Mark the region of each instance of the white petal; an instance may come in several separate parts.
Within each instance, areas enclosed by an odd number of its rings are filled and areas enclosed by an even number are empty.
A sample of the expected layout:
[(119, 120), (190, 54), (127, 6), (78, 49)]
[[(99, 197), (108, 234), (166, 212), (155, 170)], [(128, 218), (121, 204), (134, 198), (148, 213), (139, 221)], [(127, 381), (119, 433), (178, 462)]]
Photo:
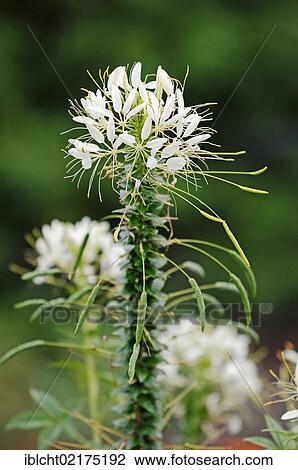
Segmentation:
[(137, 179), (136, 178), (135, 184), (135, 188), (138, 190), (139, 189), (141, 184), (141, 180)]
[(289, 411), (283, 414), (281, 417), (282, 420), (287, 420), (298, 419), (298, 410), (293, 410)]
[(73, 156), (74, 158), (81, 159), (82, 157), (82, 152), (76, 148), (73, 147), (68, 150), (69, 155)]
[(169, 171), (178, 171), (184, 168), (186, 161), (183, 157), (172, 157), (167, 160), (166, 164)]
[(135, 137), (131, 135), (126, 131), (122, 133), (120, 137), (122, 138), (123, 143), (124, 143), (131, 146), (132, 145), (134, 145), (136, 141)]
[(109, 76), (107, 84), (107, 87), (110, 93), (111, 93), (113, 84), (114, 85), (123, 87), (123, 78), (125, 71), (125, 67), (123, 66), (119, 66), (113, 70)]
[(152, 89), (156, 89), (156, 82), (155, 80), (153, 81), (148, 82), (144, 85), (147, 87), (145, 88), (150, 90)]
[(162, 121), (166, 121), (174, 111), (175, 99), (175, 95), (173, 94), (169, 96), (168, 95), (167, 101), (166, 101), (162, 115)]
[(128, 97), (125, 102), (123, 106), (123, 113), (126, 114), (130, 111), (131, 107), (136, 95), (136, 90), (134, 89), (133, 88), (130, 92)]
[(146, 147), (151, 149), (154, 148), (158, 147), (160, 148), (163, 144), (167, 142), (167, 138), (157, 138), (150, 140), (146, 145)]
[(100, 150), (98, 146), (96, 144), (88, 143), (82, 143), (82, 151), (84, 152), (88, 152), (95, 153), (99, 151)]
[(156, 158), (152, 156), (149, 156), (147, 161), (147, 165), (146, 163), (148, 169), (152, 169), (156, 167), (157, 167), (158, 163)]
[(113, 144), (113, 148), (116, 149), (123, 143), (123, 140), (121, 136), (122, 135), (118, 136), (116, 140), (115, 140)]
[(179, 89), (177, 89), (176, 92), (177, 101), (178, 107), (179, 109), (183, 109), (184, 107), (184, 99), (182, 91)]
[(180, 137), (183, 131), (183, 121), (181, 118), (177, 123), (176, 128), (176, 132), (178, 137)]
[(108, 140), (111, 142), (113, 142), (115, 138), (115, 129), (114, 120), (112, 116), (111, 116), (108, 121), (107, 134)]
[(149, 99), (148, 100), (148, 95), (144, 84), (141, 81), (139, 84), (139, 93), (141, 98), (144, 103), (148, 103)]
[(155, 123), (156, 121), (156, 116), (151, 106), (147, 106), (147, 110), (148, 114)]
[(103, 143), (104, 141), (104, 136), (102, 132), (93, 125), (91, 124), (86, 124), (86, 126), (89, 132), (94, 139), (95, 140), (99, 143)]
[(141, 135), (142, 140), (144, 140), (148, 138), (151, 132), (152, 126), (152, 120), (150, 116), (146, 116), (148, 117), (146, 118), (142, 128)]
[(173, 85), (172, 81), (166, 72), (161, 68), (163, 67), (159, 66), (157, 71), (156, 80), (158, 85), (161, 85), (162, 89), (169, 95), (173, 93)]
[(179, 145), (177, 142), (173, 142), (167, 146), (162, 150), (161, 155), (163, 157), (170, 157), (176, 153), (179, 149)]
[(285, 360), (291, 362), (295, 364), (298, 363), (298, 354), (295, 350), (291, 349), (285, 349), (283, 352)]
[(73, 119), (76, 122), (86, 124), (94, 124), (94, 120), (88, 117), (84, 116), (74, 116)]
[(126, 119), (127, 120), (128, 120), (137, 114), (143, 109), (144, 109), (145, 105), (145, 103), (143, 103), (139, 105), (134, 108), (127, 114)]
[(118, 114), (121, 110), (122, 106), (121, 98), (121, 94), (118, 87), (114, 85), (113, 84), (111, 94), (114, 109)]
[(160, 103), (158, 99), (155, 95), (156, 94), (150, 93), (150, 99), (153, 111), (157, 118), (158, 116), (159, 118), (160, 110)]
[(192, 144), (196, 144), (204, 141), (210, 138), (211, 136), (211, 134), (201, 134), (197, 136), (195, 136), (187, 140), (186, 143), (192, 145)]
[(198, 125), (201, 120), (201, 116), (194, 116), (191, 121), (189, 125), (187, 127), (183, 135), (183, 137), (187, 137), (193, 133), (196, 129)]
[(84, 169), (90, 169), (92, 165), (92, 161), (90, 155), (88, 154), (84, 154), (84, 156), (82, 158), (82, 165)]
[(141, 75), (142, 65), (140, 62), (137, 62), (132, 69), (131, 74), (131, 83), (134, 88), (137, 88), (139, 85), (141, 79)]

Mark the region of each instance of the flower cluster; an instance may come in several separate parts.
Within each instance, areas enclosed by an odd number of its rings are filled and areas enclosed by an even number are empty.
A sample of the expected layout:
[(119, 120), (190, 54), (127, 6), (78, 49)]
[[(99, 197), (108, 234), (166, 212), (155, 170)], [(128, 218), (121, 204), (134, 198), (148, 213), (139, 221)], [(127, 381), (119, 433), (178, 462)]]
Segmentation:
[(288, 420), (298, 422), (298, 410), (297, 406), (298, 398), (298, 353), (293, 349), (288, 348), (284, 350), (283, 355), (284, 360), (286, 363), (286, 369), (287, 373), (293, 369), (295, 370), (290, 374), (290, 381), (284, 381), (277, 377), (277, 383), (283, 391), (279, 394), (282, 397), (280, 401), (295, 403), (296, 407), (289, 410), (282, 415), (281, 419), (286, 421)]
[[(231, 326), (207, 326), (204, 333), (199, 332), (198, 325), (186, 319), (182, 319), (178, 324), (169, 326), (161, 341), (167, 345), (167, 350), (162, 353), (166, 363), (163, 367), (167, 383), (172, 387), (186, 387), (193, 382), (197, 383), (197, 387), (203, 387), (200, 403), (204, 402), (211, 421), (223, 416), (226, 412), (230, 414), (226, 424), (231, 431), (238, 432), (241, 422), (236, 412), (246, 401), (251, 394), (251, 389), (255, 393), (260, 391), (261, 385), (256, 365), (249, 357), (249, 339), (246, 335), (238, 334), (237, 330)], [(195, 412), (196, 403), (194, 401), (193, 406)]]
[[(68, 170), (71, 174), (71, 178), (81, 177), (86, 170), (92, 170), (90, 179), (91, 185), (96, 173), (100, 178), (107, 176), (115, 178), (124, 167), (128, 177), (136, 179), (137, 187), (144, 179), (151, 183), (161, 173), (165, 176), (174, 174), (186, 178), (188, 174), (200, 169), (200, 163), (209, 158), (218, 158), (214, 152), (203, 148), (205, 144), (214, 145), (208, 141), (214, 131), (203, 124), (211, 119), (208, 108), (199, 113), (200, 106), (185, 107), (183, 95), (183, 88), (178, 81), (171, 78), (160, 65), (155, 75), (146, 77), (142, 80), (142, 66), (139, 61), (129, 70), (123, 66), (116, 67), (111, 73), (107, 71), (101, 79), (102, 83), (95, 92), (88, 91), (88, 95), (79, 102), (73, 102), (71, 113), (74, 121), (83, 125), (84, 134), (79, 139), (70, 139), (67, 155), (72, 157)], [(142, 163), (144, 170), (141, 182), (136, 170)]]
[[(44, 225), (41, 229), (41, 236), (36, 239), (35, 246), (35, 250), (37, 254), (36, 260), (36, 271), (45, 271), (51, 268), (57, 268), (67, 274), (71, 272), (73, 268), (81, 246), (86, 235), (89, 234), (88, 240), (82, 254), (75, 278), (77, 285), (83, 286), (95, 283), (99, 274), (106, 279), (113, 281), (120, 281), (122, 277), (121, 272), (121, 259), (124, 253), (124, 250), (120, 243), (115, 243), (107, 222), (99, 222), (93, 221), (88, 217), (84, 217), (74, 224), (57, 220), (53, 220), (49, 225)], [(41, 283), (47, 280), (43, 277), (36, 277), (36, 282)]]

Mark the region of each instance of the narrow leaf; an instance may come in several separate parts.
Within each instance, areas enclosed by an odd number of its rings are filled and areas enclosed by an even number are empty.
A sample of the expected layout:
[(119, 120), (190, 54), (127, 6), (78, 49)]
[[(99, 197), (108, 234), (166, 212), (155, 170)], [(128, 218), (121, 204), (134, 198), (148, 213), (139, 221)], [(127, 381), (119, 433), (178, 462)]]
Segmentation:
[(0, 365), (2, 365), (17, 354), (21, 352), (35, 347), (42, 346), (44, 345), (45, 341), (43, 340), (34, 340), (29, 342), (19, 345), (5, 353), (0, 359)]
[(26, 411), (18, 414), (9, 420), (9, 421), (4, 428), (8, 431), (16, 429), (27, 430), (38, 429), (44, 427), (50, 426), (53, 424), (53, 420), (47, 415), (39, 413), (34, 415), (33, 411)]
[(46, 303), (48, 301), (45, 299), (38, 298), (34, 299), (29, 299), (15, 304), (14, 306), (17, 310), (18, 309), (24, 308), (30, 306), (42, 305)]
[(74, 266), (72, 270), (69, 274), (69, 280), (72, 281), (74, 280), (77, 269), (79, 265), (84, 251), (90, 235), (90, 233), (87, 233), (84, 237), (84, 238), (79, 249), (78, 254), (75, 261)]
[(56, 268), (54, 268), (44, 271), (36, 271), (28, 272), (22, 275), (21, 278), (23, 280), (31, 280), (37, 277), (41, 277), (59, 274), (63, 274), (64, 273), (60, 270)]
[(92, 305), (93, 305), (98, 294), (101, 282), (101, 278), (91, 292), (83, 309), (81, 313), (75, 329), (74, 335), (77, 335), (81, 328), (88, 312), (88, 308)]
[(276, 450), (277, 448), (273, 440), (263, 437), (259, 436), (261, 437), (253, 437), (245, 438), (244, 441), (247, 442), (254, 444), (269, 450)]

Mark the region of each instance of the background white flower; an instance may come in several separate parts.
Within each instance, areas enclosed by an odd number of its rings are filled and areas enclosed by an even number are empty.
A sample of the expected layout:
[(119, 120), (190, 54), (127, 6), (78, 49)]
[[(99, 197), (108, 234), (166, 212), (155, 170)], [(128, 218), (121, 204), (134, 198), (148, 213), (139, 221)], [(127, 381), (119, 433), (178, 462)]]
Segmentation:
[[(166, 363), (161, 366), (165, 374), (161, 376), (161, 380), (170, 388), (181, 387), (186, 387), (193, 382), (197, 382), (199, 387), (203, 385), (208, 392), (200, 399), (204, 401), (211, 420), (222, 416), (228, 412), (227, 426), (230, 431), (239, 432), (239, 420), (238, 411), (251, 395), (251, 390), (257, 394), (261, 389), (261, 384), (256, 366), (249, 356), (249, 339), (246, 335), (240, 334), (231, 326), (208, 326), (203, 334), (197, 325), (187, 319), (183, 319), (177, 324), (168, 326), (160, 341), (166, 345), (167, 349), (162, 353)], [(195, 413), (196, 406), (194, 402), (193, 407)]]
[[(121, 244), (115, 242), (108, 223), (104, 221), (100, 222), (93, 221), (88, 217), (83, 217), (83, 219), (73, 224), (68, 222), (63, 222), (55, 219), (48, 225), (44, 225), (41, 229), (41, 236), (36, 240), (35, 249), (37, 254), (36, 261), (36, 271), (44, 271), (56, 267), (67, 274), (71, 272), (81, 246), (86, 234), (90, 234), (82, 256), (80, 263), (76, 273), (75, 282), (82, 286), (95, 283), (99, 275), (109, 280), (118, 282), (122, 280), (121, 267), (121, 260), (124, 253), (124, 250)], [(40, 283), (47, 281), (42, 277), (37, 277), (35, 282)]]

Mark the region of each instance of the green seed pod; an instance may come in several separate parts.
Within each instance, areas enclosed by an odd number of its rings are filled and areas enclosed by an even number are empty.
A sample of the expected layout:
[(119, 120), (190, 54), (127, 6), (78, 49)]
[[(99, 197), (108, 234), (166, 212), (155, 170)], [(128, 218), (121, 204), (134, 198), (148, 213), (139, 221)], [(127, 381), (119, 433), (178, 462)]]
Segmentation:
[(200, 288), (195, 279), (193, 278), (188, 278), (189, 283), (193, 290), (197, 304), (200, 316), (201, 330), (204, 331), (206, 322), (206, 318), (205, 307), (204, 299)]
[(229, 254), (233, 257), (234, 261), (238, 264), (243, 271), (250, 289), (252, 297), (253, 296), (254, 298), (256, 296), (257, 288), (255, 277), (253, 272), (251, 268), (244, 262), (242, 258), (236, 251), (230, 250), (229, 249)]
[(134, 378), (135, 372), (136, 363), (139, 355), (140, 349), (140, 344), (134, 344), (133, 349), (133, 351), (130, 357), (128, 368), (128, 373), (129, 381), (132, 382)]
[(240, 279), (234, 273), (230, 273), (230, 278), (237, 288), (241, 297), (246, 317), (246, 321), (247, 325), (250, 325), (251, 321), (251, 308), (249, 298), (247, 292)]
[(146, 291), (142, 291), (138, 304), (137, 315), (136, 337), (136, 345), (139, 345), (141, 341), (143, 334), (144, 325), (147, 308), (147, 295)]

